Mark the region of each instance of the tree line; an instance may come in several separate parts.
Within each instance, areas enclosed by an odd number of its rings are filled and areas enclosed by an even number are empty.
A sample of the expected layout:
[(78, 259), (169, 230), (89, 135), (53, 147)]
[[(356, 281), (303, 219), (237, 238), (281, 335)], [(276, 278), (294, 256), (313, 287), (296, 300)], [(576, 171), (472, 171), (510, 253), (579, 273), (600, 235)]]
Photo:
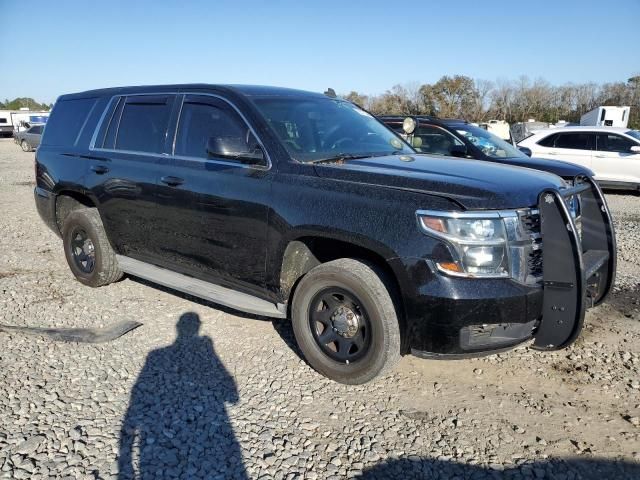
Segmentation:
[[(531, 80), (524, 75), (515, 80), (504, 80), (492, 81), (473, 79), (464, 75), (442, 76), (437, 82), (430, 84), (409, 83), (395, 86), (379, 95), (367, 95), (353, 90), (342, 97), (354, 102), (375, 114), (418, 115), (431, 115), (443, 118), (462, 118), (470, 121), (481, 122), (491, 119), (505, 120), (511, 124), (533, 118), (538, 121), (553, 123), (563, 120), (570, 122), (579, 122), (581, 115), (601, 105), (631, 106), (629, 128), (640, 129), (640, 74), (625, 81), (598, 84), (593, 82), (585, 83), (570, 83), (558, 86), (552, 85), (544, 79)], [(51, 110), (52, 104), (39, 103), (32, 98), (22, 97), (0, 103), (0, 109), (16, 111), (25, 106), (31, 110)]]
[(524, 75), (515, 80), (490, 81), (473, 79), (464, 75), (442, 76), (437, 82), (430, 84), (409, 83), (395, 86), (379, 95), (368, 95), (355, 91), (341, 96), (376, 114), (419, 115), (431, 115), (443, 118), (460, 118), (476, 122), (481, 122), (491, 119), (505, 120), (510, 123), (525, 121), (533, 118), (537, 121), (553, 123), (563, 120), (570, 122), (579, 122), (581, 115), (600, 105), (631, 106), (629, 128), (640, 128), (640, 75), (632, 77), (626, 81), (598, 84), (593, 82), (555, 86), (543, 79), (531, 80)]
[(53, 105), (52, 104), (40, 103), (36, 101), (32, 98), (26, 97), (20, 97), (13, 100), (4, 99), (6, 100), (0, 103), (0, 110), (18, 110), (21, 108), (28, 108), (33, 111), (47, 111), (51, 109)]

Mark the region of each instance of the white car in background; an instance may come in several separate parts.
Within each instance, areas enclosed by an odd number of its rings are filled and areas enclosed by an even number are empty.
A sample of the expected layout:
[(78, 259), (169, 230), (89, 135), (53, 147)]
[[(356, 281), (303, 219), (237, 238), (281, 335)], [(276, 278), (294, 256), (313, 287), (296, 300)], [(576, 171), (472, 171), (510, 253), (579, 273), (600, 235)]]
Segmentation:
[(595, 174), (595, 178), (603, 188), (611, 188), (640, 190), (640, 131), (613, 127), (580, 127), (576, 126), (541, 130), (518, 143), (518, 147), (525, 147), (531, 150), (532, 156), (566, 161), (582, 165), (591, 169)]

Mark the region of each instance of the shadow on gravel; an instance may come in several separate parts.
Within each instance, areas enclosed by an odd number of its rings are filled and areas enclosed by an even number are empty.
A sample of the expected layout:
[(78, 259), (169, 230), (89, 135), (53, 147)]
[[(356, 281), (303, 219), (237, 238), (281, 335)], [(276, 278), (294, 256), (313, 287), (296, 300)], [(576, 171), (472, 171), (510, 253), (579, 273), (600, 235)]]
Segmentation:
[(225, 405), (239, 402), (235, 382), (217, 356), (211, 338), (198, 334), (202, 322), (197, 314), (191, 312), (181, 315), (177, 323), (177, 339), (172, 345), (150, 352), (132, 391), (128, 408), (121, 430), (118, 463), (118, 479), (210, 478), (241, 479), (247, 478), (239, 446), (225, 409)]
[(501, 479), (550, 479), (613, 480), (640, 480), (640, 464), (621, 461), (613, 461), (601, 459), (553, 459), (545, 461), (524, 464), (513, 468), (495, 469), (432, 459), (401, 459), (394, 461), (382, 463), (364, 471), (361, 476), (353, 477), (359, 480), (389, 479), (418, 480), (450, 480), (455, 479), (464, 480)]
[(290, 319), (276, 319), (259, 315), (248, 313), (225, 306), (166, 287), (151, 282), (137, 277), (128, 276), (129, 279), (140, 284), (169, 293), (209, 308), (215, 309), (230, 315), (253, 320), (271, 322), (275, 330), (287, 346), (302, 360), (306, 362), (305, 358), (301, 351), (298, 347), (294, 337), (292, 325)]

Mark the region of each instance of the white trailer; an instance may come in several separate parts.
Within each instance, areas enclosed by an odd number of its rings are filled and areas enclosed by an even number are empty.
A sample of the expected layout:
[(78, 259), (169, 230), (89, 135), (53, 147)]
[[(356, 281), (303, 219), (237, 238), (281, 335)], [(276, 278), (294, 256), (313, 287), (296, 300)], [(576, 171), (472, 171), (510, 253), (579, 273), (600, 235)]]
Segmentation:
[(629, 105), (620, 107), (616, 106), (600, 106), (582, 115), (580, 121), (580, 126), (599, 126), (618, 127), (627, 128), (630, 110)]
[(485, 129), (502, 139), (511, 142), (510, 126), (509, 123), (503, 120), (497, 120), (493, 119), (486, 122), (478, 124), (480, 127)]
[(12, 136), (14, 129), (11, 115), (11, 111), (7, 110), (0, 110), (0, 136)]
[(49, 118), (50, 112), (48, 111), (33, 111), (26, 109), (21, 109), (19, 110), (0, 110), (0, 136), (11, 136), (18, 132), (23, 131), (36, 124), (45, 124)]

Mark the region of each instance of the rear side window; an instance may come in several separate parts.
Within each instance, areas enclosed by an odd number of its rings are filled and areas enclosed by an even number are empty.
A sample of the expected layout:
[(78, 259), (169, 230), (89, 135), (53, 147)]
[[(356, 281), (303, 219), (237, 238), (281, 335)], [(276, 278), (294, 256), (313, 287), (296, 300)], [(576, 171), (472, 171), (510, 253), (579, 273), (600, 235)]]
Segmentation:
[(8, 123), (7, 118), (1, 117), (0, 118), (0, 124), (6, 124)]
[(556, 148), (568, 149), (591, 150), (593, 147), (593, 143), (592, 139), (594, 135), (588, 132), (577, 132), (573, 133), (561, 133), (556, 140), (554, 146)]
[(37, 134), (42, 134), (43, 128), (43, 127), (39, 125), (40, 126), (34, 126), (29, 129), (28, 133)]
[(47, 123), (46, 133), (43, 139), (43, 145), (60, 146), (69, 146), (74, 145), (88, 117), (98, 100), (97, 98), (83, 98), (79, 99), (60, 100), (56, 103)]
[(546, 137), (539, 141), (538, 144), (542, 146), (549, 147), (553, 147), (556, 139), (558, 138), (558, 134), (554, 134)]
[(117, 128), (117, 133), (115, 145), (115, 150), (122, 150), (153, 153), (163, 153), (168, 124), (170, 118), (173, 96), (132, 96), (127, 98), (124, 104)]

